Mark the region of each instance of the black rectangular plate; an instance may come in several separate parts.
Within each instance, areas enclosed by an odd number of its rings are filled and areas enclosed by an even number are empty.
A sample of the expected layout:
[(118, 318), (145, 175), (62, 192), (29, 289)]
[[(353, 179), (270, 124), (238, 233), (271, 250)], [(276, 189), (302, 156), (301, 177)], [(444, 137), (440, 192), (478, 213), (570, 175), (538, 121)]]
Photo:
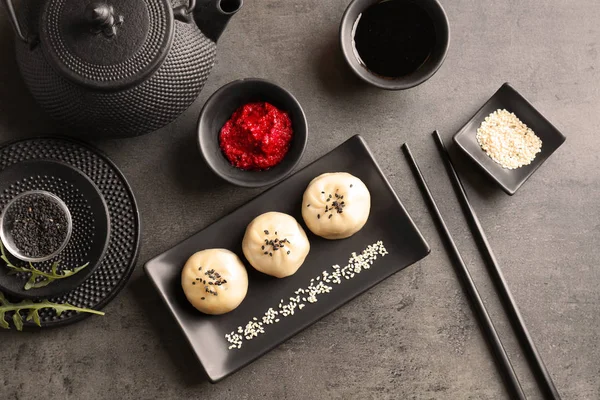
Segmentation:
[[(560, 132), (520, 94), (506, 82), (464, 126), (454, 137), (454, 141), (460, 148), (510, 195), (514, 194), (525, 182), (565, 140), (565, 136)], [(486, 154), (477, 142), (476, 135), (477, 130), (486, 117), (498, 109), (505, 109), (513, 113), (524, 123), (533, 130), (542, 141), (542, 148), (531, 164), (512, 170), (503, 168)]]
[[(363, 139), (356, 135), (331, 152), (285, 180), (225, 217), (171, 249), (146, 263), (145, 269), (164, 301), (183, 331), (211, 382), (216, 382), (245, 366), (289, 338), (386, 278), (425, 257), (430, 252), (430, 248), (406, 211), (378, 166)], [(180, 273), (185, 262), (194, 252), (210, 248), (225, 248), (235, 252), (244, 261), (241, 245), (246, 226), (256, 216), (269, 211), (278, 211), (293, 215), (302, 225), (301, 203), (304, 190), (313, 178), (324, 172), (350, 172), (361, 179), (370, 190), (372, 200), (370, 217), (363, 229), (348, 239), (331, 241), (315, 236), (305, 228), (311, 243), (311, 250), (303, 265), (294, 276), (283, 279), (272, 278), (256, 271), (246, 263), (249, 275), (249, 288), (247, 296), (240, 306), (230, 313), (219, 316), (209, 316), (196, 311), (187, 301), (180, 285)], [(254, 317), (260, 318), (270, 308), (277, 309), (281, 299), (290, 299), (298, 288), (306, 288), (311, 280), (336, 264), (344, 266), (353, 252), (359, 253), (381, 239), (389, 254), (376, 260), (371, 268), (363, 271), (353, 279), (343, 280), (340, 285), (332, 284), (334, 290), (318, 297), (318, 302), (309, 304), (277, 323), (265, 326), (265, 333), (249, 341), (244, 341), (242, 348), (230, 350), (224, 335), (244, 325)]]

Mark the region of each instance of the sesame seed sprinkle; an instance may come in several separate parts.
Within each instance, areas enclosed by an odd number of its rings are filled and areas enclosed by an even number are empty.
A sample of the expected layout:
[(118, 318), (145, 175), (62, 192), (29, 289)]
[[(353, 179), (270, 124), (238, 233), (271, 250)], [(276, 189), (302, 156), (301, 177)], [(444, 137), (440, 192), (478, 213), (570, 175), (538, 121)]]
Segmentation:
[(228, 344), (228, 350), (240, 349), (244, 343), (265, 333), (265, 327), (279, 322), (284, 318), (290, 317), (304, 308), (308, 305), (316, 303), (320, 297), (329, 293), (334, 289), (335, 285), (340, 285), (344, 279), (348, 280), (371, 268), (379, 256), (384, 257), (388, 253), (381, 240), (369, 246), (359, 254), (353, 252), (348, 260), (348, 264), (343, 267), (334, 264), (330, 270), (326, 270), (312, 279), (307, 287), (299, 288), (293, 292), (296, 297), (291, 297), (287, 300), (281, 299), (277, 308), (270, 308), (260, 317), (254, 317), (243, 326), (238, 326), (236, 331), (225, 334), (225, 338)]

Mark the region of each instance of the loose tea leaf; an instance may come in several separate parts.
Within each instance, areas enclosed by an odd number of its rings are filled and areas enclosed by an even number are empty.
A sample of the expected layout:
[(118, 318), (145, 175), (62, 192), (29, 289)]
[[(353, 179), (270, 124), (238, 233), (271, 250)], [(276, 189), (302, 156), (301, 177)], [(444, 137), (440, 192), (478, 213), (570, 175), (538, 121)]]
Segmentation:
[[(14, 273), (20, 272), (32, 274), (23, 289), (27, 290), (44, 287), (56, 280), (66, 278), (72, 276), (88, 266), (89, 262), (72, 270), (64, 269), (60, 274), (57, 269), (59, 262), (54, 262), (51, 267), (51, 272), (47, 273), (36, 268), (35, 268), (31, 262), (29, 263), (29, 267), (19, 267), (12, 264), (6, 255), (3, 244), (0, 241), (0, 257), (12, 271)], [(44, 280), (37, 282), (38, 277), (44, 278)]]
[(19, 303), (12, 303), (7, 300), (2, 292), (0, 292), (0, 328), (10, 329), (10, 325), (6, 318), (6, 313), (13, 311), (12, 321), (15, 327), (18, 331), (22, 331), (23, 327), (23, 318), (20, 313), (23, 311), (29, 310), (25, 319), (27, 321), (33, 321), (36, 325), (41, 327), (41, 323), (39, 314), (39, 310), (45, 308), (53, 308), (59, 317), (65, 311), (85, 312), (100, 315), (105, 315), (105, 313), (103, 312), (91, 309), (77, 307), (67, 303), (60, 304), (51, 302), (48, 300), (44, 300), (40, 302), (34, 302), (31, 300), (24, 300)]

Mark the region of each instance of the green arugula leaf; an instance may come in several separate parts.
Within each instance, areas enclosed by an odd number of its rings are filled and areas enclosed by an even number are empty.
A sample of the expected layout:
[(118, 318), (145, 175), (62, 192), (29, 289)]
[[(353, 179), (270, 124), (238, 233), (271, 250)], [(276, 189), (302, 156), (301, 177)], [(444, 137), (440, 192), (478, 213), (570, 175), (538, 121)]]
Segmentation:
[(36, 275), (32, 273), (29, 279), (26, 283), (24, 287), (25, 290), (30, 290), (35, 285), (37, 276)]
[(41, 323), (39, 315), (38, 310), (32, 310), (33, 318), (34, 321), (38, 327), (41, 327)]
[[(8, 323), (5, 319), (5, 312), (4, 310), (0, 309), (0, 327), (6, 329), (10, 328)], [(2, 292), (0, 292), (0, 306), (6, 305), (7, 301)]]
[(0, 328), (7, 329), (11, 328), (10, 327), (9, 323), (5, 320), (5, 311), (0, 311)]
[(12, 321), (16, 329), (20, 332), (23, 328), (23, 318), (20, 312), (28, 310), (26, 321), (33, 321), (36, 325), (41, 326), (39, 310), (45, 308), (53, 308), (59, 316), (66, 311), (84, 312), (99, 315), (105, 315), (104, 312), (86, 308), (82, 308), (74, 306), (68, 303), (55, 303), (45, 300), (36, 303), (30, 300), (24, 300), (19, 303), (12, 303), (7, 300), (2, 292), (0, 292), (0, 328), (10, 329), (10, 325), (5, 317), (7, 312), (15, 312), (12, 316)]
[(54, 262), (52, 265), (51, 270), (53, 275), (58, 275), (57, 270), (58, 264), (59, 264), (58, 262)]
[(21, 331), (23, 327), (23, 321), (21, 316), (19, 312), (15, 312), (13, 315), (13, 322), (15, 326), (18, 331)]
[[(59, 262), (54, 262), (51, 267), (51, 272), (47, 273), (35, 268), (33, 264), (29, 261), (29, 267), (19, 267), (12, 264), (6, 255), (4, 247), (0, 240), (0, 250), (1, 254), (0, 259), (2, 259), (11, 270), (13, 274), (18, 272), (31, 273), (30, 277), (23, 288), (27, 290), (44, 287), (56, 280), (63, 279), (72, 276), (88, 266), (89, 262), (72, 270), (65, 269), (59, 273), (57, 269), (59, 265)], [(37, 282), (37, 277), (41, 277), (44, 279)]]

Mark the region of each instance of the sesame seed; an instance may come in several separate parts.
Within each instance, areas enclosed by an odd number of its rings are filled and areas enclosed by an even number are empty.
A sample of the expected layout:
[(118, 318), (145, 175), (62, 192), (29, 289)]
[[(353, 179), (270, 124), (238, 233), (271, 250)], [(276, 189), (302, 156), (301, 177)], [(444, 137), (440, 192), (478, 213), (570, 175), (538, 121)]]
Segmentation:
[[(225, 335), (230, 350), (241, 348), (244, 340), (249, 341), (261, 334), (265, 334), (265, 326), (280, 322), (281, 318), (276, 316), (289, 317), (306, 307), (306, 303), (316, 303), (322, 295), (330, 293), (334, 288), (328, 284), (341, 284), (343, 279), (348, 280), (353, 278), (371, 267), (378, 256), (382, 257), (388, 254), (381, 240), (367, 247), (359, 254), (353, 252), (350, 257), (346, 266), (333, 265), (330, 271), (325, 271), (310, 280), (309, 286), (294, 291), (295, 297), (290, 297), (288, 301), (280, 300), (277, 311), (272, 308), (268, 309), (260, 319), (254, 317), (247, 323), (245, 327), (239, 326), (236, 333), (233, 331)], [(301, 298), (300, 293), (306, 294)]]
[(542, 144), (541, 139), (527, 125), (520, 121), (516, 115), (504, 109), (498, 109), (487, 116), (478, 129), (476, 134), (476, 138), (480, 146), (485, 153), (497, 163), (506, 169), (515, 169), (530, 164), (541, 150)]

